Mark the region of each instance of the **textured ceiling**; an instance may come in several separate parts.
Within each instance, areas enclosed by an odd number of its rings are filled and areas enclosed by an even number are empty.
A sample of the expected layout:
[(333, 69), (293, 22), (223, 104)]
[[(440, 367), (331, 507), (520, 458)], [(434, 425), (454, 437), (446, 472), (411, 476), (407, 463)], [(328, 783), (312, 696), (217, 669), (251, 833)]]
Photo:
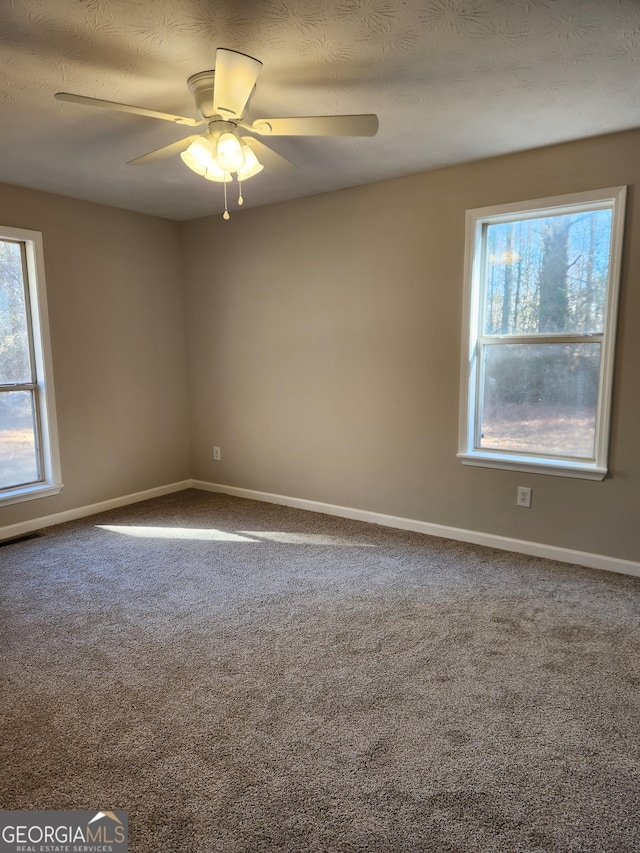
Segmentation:
[(245, 206), (258, 205), (412, 173), (472, 159), (640, 126), (640, 0), (258, 0), (0, 0), (0, 180), (175, 219), (188, 219), (222, 211), (222, 188), (191, 173), (177, 155), (149, 166), (127, 166), (126, 161), (185, 136), (190, 130), (148, 118), (55, 101), (53, 95), (60, 90), (187, 115), (197, 115), (186, 81), (190, 74), (212, 68), (217, 46), (246, 52), (264, 62), (247, 118), (278, 116), (373, 112), (378, 114), (381, 127), (376, 138), (276, 138), (269, 144), (300, 167), (283, 178), (262, 172), (244, 186)]

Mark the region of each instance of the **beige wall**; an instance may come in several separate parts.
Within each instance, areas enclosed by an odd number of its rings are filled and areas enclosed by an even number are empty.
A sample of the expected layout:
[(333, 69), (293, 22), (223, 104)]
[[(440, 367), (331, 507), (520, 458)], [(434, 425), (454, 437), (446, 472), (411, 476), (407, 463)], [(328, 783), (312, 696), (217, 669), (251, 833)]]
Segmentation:
[(0, 187), (0, 224), (42, 231), (43, 237), (63, 482), (65, 487), (59, 495), (0, 508), (0, 527), (180, 481), (189, 476), (189, 443), (186, 384), (186, 358), (177, 223), (39, 192), (4, 185)]
[[(640, 130), (470, 164), (360, 188), (233, 214), (229, 223), (217, 217), (181, 224), (186, 307), (191, 416), (192, 476), (199, 479), (363, 509), (632, 560), (640, 560), (640, 246), (638, 198)], [(609, 477), (602, 482), (465, 467), (456, 458), (458, 425), (465, 209), (621, 184), (629, 186)], [(533, 506), (529, 511), (515, 506), (516, 486), (533, 486)], [(213, 463), (212, 445), (222, 446), (222, 462)]]

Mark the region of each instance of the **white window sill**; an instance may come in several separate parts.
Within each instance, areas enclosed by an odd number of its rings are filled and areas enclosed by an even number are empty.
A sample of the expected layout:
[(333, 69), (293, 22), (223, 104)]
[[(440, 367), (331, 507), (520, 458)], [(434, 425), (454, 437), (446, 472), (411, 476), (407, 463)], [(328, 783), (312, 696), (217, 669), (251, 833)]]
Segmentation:
[(510, 470), (538, 474), (544, 474), (582, 479), (603, 480), (607, 474), (607, 469), (596, 465), (583, 462), (575, 462), (564, 459), (541, 458), (523, 455), (484, 452), (482, 453), (458, 453), (457, 455), (464, 465)]
[(0, 506), (4, 506), (30, 500), (42, 498), (58, 494), (63, 489), (63, 484), (46, 484), (38, 484), (11, 489), (4, 492), (0, 492)]

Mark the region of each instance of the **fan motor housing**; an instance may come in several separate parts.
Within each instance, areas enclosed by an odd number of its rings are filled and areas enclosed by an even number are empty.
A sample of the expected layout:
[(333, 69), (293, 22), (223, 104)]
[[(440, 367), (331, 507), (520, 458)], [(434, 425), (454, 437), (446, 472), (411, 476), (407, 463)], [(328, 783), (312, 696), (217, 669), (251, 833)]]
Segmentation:
[(199, 72), (193, 75), (187, 81), (188, 86), (194, 97), (197, 109), (204, 118), (210, 118), (214, 116), (213, 99), (215, 72), (212, 70)]

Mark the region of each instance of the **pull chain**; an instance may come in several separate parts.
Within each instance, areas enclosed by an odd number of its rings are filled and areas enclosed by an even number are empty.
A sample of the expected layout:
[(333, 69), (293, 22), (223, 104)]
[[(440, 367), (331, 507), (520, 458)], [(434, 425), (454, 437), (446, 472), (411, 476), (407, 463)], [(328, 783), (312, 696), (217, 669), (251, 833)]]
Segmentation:
[(224, 192), (224, 208), (223, 219), (229, 220), (230, 216), (228, 211), (227, 198), (227, 182), (225, 181), (223, 182)]
[(240, 176), (238, 175), (239, 192), (238, 203), (240, 206), (243, 204), (242, 187), (242, 182)]

